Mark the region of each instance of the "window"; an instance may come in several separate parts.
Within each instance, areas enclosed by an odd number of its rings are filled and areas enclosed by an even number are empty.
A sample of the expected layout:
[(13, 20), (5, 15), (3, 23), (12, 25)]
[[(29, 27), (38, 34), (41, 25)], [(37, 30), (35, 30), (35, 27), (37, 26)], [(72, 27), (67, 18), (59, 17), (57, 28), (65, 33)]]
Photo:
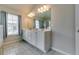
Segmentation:
[(18, 16), (17, 15), (9, 14), (8, 12), (7, 17), (7, 35), (15, 35), (16, 34), (17, 36), (18, 32)]

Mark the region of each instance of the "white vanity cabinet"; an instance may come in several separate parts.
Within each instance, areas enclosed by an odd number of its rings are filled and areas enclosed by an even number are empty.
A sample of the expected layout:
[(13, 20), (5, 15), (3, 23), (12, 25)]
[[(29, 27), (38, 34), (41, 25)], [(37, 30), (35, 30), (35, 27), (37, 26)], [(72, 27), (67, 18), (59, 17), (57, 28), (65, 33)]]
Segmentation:
[(31, 44), (35, 46), (36, 46), (36, 39), (37, 41), (36, 35), (37, 37), (36, 31), (32, 31), (31, 34), (30, 38), (31, 36), (31, 41), (32, 43)]
[(31, 43), (31, 32), (29, 30), (24, 32), (26, 33), (25, 37), (26, 35), (26, 39), (25, 40), (30, 43)]
[(51, 31), (47, 31), (37, 30), (23, 30), (23, 39), (34, 46), (41, 50), (41, 51), (46, 52), (50, 49), (51, 43), (51, 38), (52, 40), (51, 35)]
[(36, 44), (37, 48), (38, 48), (44, 52), (45, 52), (44, 47), (44, 33), (42, 31), (38, 31), (37, 34), (37, 40)]
[(33, 45), (36, 45), (36, 32), (35, 31), (27, 30), (23, 30), (23, 39), (29, 43)]
[(46, 52), (50, 49), (51, 45), (51, 38), (52, 40), (51, 35), (51, 31), (38, 31), (37, 34), (37, 43), (36, 41), (37, 48), (38, 48), (44, 52)]

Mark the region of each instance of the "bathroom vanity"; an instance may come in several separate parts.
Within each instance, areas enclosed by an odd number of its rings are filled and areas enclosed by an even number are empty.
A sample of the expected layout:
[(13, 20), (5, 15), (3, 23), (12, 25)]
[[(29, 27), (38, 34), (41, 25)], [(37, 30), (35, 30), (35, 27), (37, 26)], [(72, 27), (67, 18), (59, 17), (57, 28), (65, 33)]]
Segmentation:
[(51, 30), (39, 30), (41, 29), (37, 30), (29, 30), (23, 29), (23, 39), (29, 43), (30, 44), (44, 52), (46, 52), (50, 49), (51, 43)]
[(28, 30), (24, 29), (23, 30), (23, 39), (32, 45), (44, 52), (46, 52), (50, 49), (52, 36), (51, 33), (52, 35), (51, 26), (51, 11), (49, 7), (49, 10), (47, 10), (41, 13), (39, 11), (32, 20), (33, 20), (33, 24), (31, 25), (33, 25), (30, 31), (29, 27)]

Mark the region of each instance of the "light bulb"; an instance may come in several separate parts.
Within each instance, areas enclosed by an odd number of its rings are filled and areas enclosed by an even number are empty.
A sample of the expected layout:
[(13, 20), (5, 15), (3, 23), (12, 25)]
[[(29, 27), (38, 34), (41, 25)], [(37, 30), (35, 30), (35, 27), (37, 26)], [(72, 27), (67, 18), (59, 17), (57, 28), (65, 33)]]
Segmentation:
[(26, 16), (30, 17), (34, 17), (36, 15), (34, 13), (30, 13)]
[(46, 5), (43, 6), (45, 10), (47, 7)]
[(40, 8), (42, 14), (43, 11), (43, 7)]
[(39, 14), (41, 12), (39, 8), (38, 8), (37, 12), (38, 11)]
[(43, 7), (43, 11), (45, 12), (47, 7), (45, 4)]

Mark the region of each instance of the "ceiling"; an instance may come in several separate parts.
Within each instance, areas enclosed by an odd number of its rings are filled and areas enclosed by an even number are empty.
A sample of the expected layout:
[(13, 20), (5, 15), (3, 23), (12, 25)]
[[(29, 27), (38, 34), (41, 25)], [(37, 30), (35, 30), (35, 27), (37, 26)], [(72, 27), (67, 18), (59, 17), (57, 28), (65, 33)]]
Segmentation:
[(5, 4), (3, 5), (12, 9), (14, 9), (22, 13), (28, 14), (31, 10), (35, 8), (37, 5), (33, 4)]

